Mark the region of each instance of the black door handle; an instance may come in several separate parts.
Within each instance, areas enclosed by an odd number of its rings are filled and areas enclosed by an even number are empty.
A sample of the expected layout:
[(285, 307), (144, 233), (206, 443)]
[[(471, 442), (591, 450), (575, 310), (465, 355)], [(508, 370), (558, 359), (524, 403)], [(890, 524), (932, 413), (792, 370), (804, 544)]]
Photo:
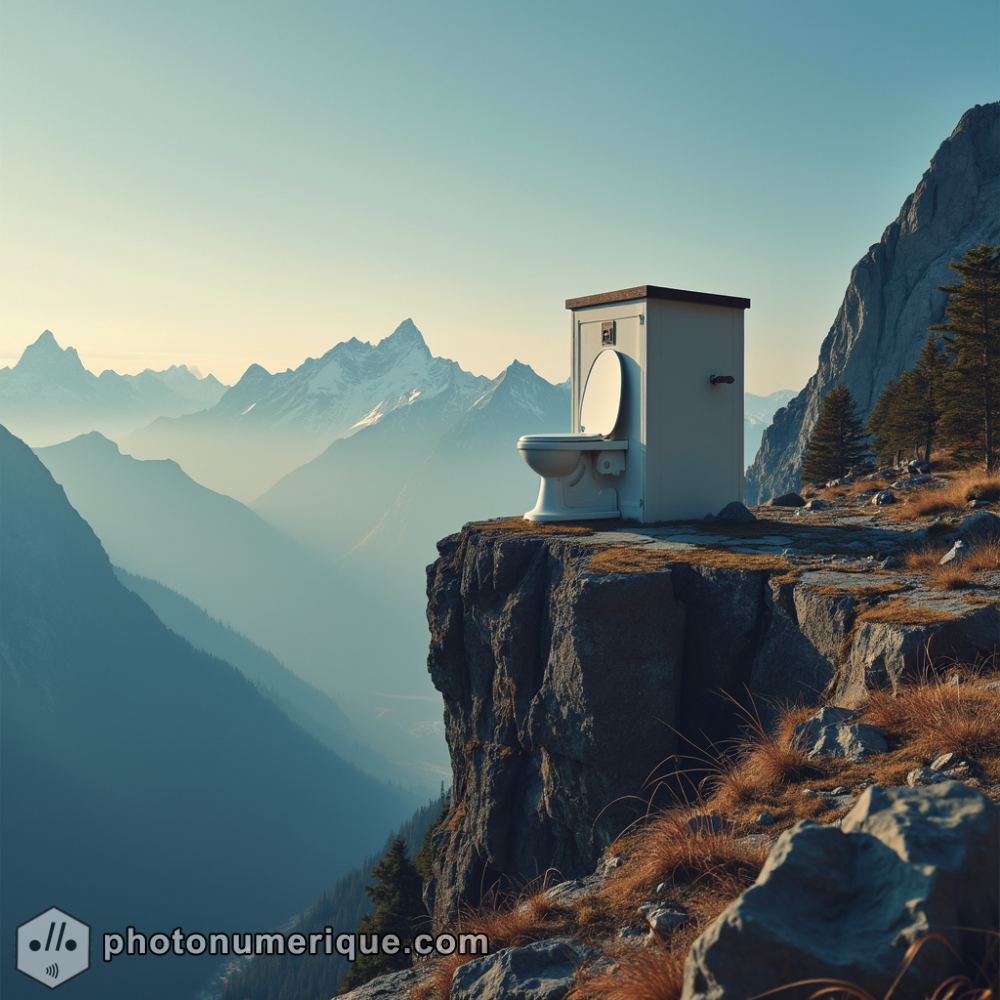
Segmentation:
[(710, 380), (711, 384), (715, 385), (720, 383), (733, 384), (734, 382), (734, 377), (730, 375), (711, 375)]

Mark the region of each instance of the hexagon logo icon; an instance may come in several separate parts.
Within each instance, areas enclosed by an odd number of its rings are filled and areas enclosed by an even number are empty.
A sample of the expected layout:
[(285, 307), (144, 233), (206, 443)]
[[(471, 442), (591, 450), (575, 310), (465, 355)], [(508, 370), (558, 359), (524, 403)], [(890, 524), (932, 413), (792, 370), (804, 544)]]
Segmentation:
[(16, 927), (16, 968), (22, 973), (50, 988), (54, 989), (90, 969), (91, 927), (57, 907), (52, 907)]

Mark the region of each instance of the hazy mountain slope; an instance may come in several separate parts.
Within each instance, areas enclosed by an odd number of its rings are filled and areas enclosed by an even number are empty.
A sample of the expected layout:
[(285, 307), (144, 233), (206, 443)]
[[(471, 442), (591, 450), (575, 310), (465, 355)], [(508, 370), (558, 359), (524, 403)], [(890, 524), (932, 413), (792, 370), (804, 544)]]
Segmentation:
[[(164, 626), (141, 600), (118, 582), (100, 542), (28, 447), (0, 427), (0, 593), (0, 765), (4, 795), (2, 845), (3, 889), (0, 937), (12, 942), (14, 925), (55, 903), (92, 924), (95, 936), (132, 925), (146, 931), (260, 931), (287, 918), (364, 856), (404, 814), (397, 797), (304, 734), (232, 667), (196, 650)], [(92, 970), (64, 988), (65, 997), (142, 997), (170, 999), (190, 994), (215, 960), (147, 958), (106, 965), (96, 958)], [(39, 987), (3, 962), (4, 998), (35, 997)]]
[[(326, 1000), (334, 996), (349, 967), (347, 959), (341, 956), (291, 957), (264, 956), (245, 966), (230, 978), (220, 996), (220, 1000), (271, 1000), (285, 996), (291, 1000)], [(428, 831), (442, 815), (445, 799), (438, 798), (420, 809), (388, 839), (382, 847), (336, 885), (333, 891), (323, 896), (297, 923), (297, 929), (304, 933), (321, 932), (327, 927), (356, 929), (363, 915), (374, 912), (374, 906), (364, 887), (373, 883), (372, 869), (385, 855), (396, 837), (405, 840), (410, 858), (418, 854)]]
[(62, 349), (48, 329), (32, 344), (28, 346), (14, 368), (0, 368), (0, 421), (36, 446), (49, 444), (94, 429), (115, 436), (121, 435), (162, 415), (177, 416), (212, 406), (220, 400), (226, 388), (211, 375), (202, 378), (184, 366), (174, 366), (164, 371), (147, 370), (137, 375), (123, 375), (107, 370), (98, 376), (87, 370), (72, 347)]
[(410, 778), (380, 756), (371, 746), (363, 742), (351, 721), (332, 698), (290, 671), (272, 654), (215, 619), (188, 599), (157, 582), (115, 567), (115, 574), (123, 585), (141, 597), (163, 623), (198, 649), (234, 666), (299, 726), (323, 744), (369, 774), (405, 782)]
[(801, 392), (775, 418), (745, 479), (745, 501), (756, 503), (798, 487), (801, 458), (827, 391), (842, 381), (850, 391), (866, 419), (885, 384), (912, 366), (927, 336), (929, 325), (941, 321), (947, 296), (938, 287), (955, 280), (948, 261), (959, 260), (965, 250), (983, 243), (1000, 244), (1000, 102), (973, 108), (964, 115), (951, 136), (942, 143), (914, 193), (907, 198), (896, 220), (886, 228), (881, 238), (854, 267), (842, 305), (820, 349), (818, 370)]
[(744, 393), (744, 459), (749, 466), (759, 449), (764, 431), (770, 424), (776, 411), (796, 395), (795, 390), (780, 390), (766, 396)]
[(568, 430), (570, 409), (568, 386), (553, 386), (524, 365), (514, 361), (445, 435), (431, 454), (414, 470), (373, 531), (344, 560), (352, 575), (377, 581), (382, 593), (393, 603), (395, 627), (393, 635), (384, 637), (387, 656), (392, 648), (422, 648), (426, 647), (425, 567), (436, 558), (435, 542), (470, 520), (521, 513), (534, 505), (539, 481), (520, 456), (515, 444), (520, 434)]
[(417, 467), (374, 531), (361, 544), (354, 555), (363, 558), (377, 557), (383, 562), (415, 557), (420, 567), (436, 558), (434, 543), (467, 521), (522, 513), (534, 506), (540, 480), (522, 458), (515, 445), (522, 434), (569, 431), (570, 397), (568, 386), (548, 383), (527, 366), (515, 361), (507, 367), (446, 434), (426, 461)]
[(353, 339), (337, 345), (318, 359), (308, 359), (294, 370), (273, 374), (254, 364), (214, 407), (199, 414), (175, 419), (162, 419), (128, 437), (125, 448), (138, 458), (174, 458), (199, 482), (248, 502), (254, 499), (289, 472), (316, 457), (335, 439), (350, 433), (354, 425), (374, 418), (383, 408), (453, 390), (473, 391), (487, 380), (466, 373), (455, 362), (432, 356), (418, 329), (408, 318), (389, 336), (374, 345)]
[(391, 763), (403, 766), (428, 789), (436, 788), (444, 761), (439, 702), (431, 692), (425, 670), (426, 638), (406, 644), (396, 640), (392, 622), (394, 611), (379, 583), (359, 574), (335, 574), (328, 565), (234, 499), (201, 487), (171, 461), (140, 461), (120, 453), (114, 444), (95, 433), (38, 451), (38, 455), (65, 489), (70, 500), (94, 528), (115, 564), (133, 573), (157, 580), (276, 655), (295, 674), (334, 697), (360, 731)]
[(331, 676), (317, 676), (330, 668), (325, 657), (318, 661), (302, 632), (346, 591), (319, 561), (236, 500), (213, 492), (195, 482), (172, 461), (140, 461), (120, 453), (115, 443), (93, 432), (62, 444), (36, 450), (39, 457), (65, 490), (71, 502), (94, 528), (115, 564), (133, 573), (159, 581), (273, 653), (300, 675), (332, 692)]
[(387, 410), (348, 438), (335, 440), (319, 457), (283, 477), (275, 486), (249, 505), (264, 519), (331, 559), (340, 559), (375, 528), (414, 470), (429, 456), (444, 435), (480, 393), (464, 384)]

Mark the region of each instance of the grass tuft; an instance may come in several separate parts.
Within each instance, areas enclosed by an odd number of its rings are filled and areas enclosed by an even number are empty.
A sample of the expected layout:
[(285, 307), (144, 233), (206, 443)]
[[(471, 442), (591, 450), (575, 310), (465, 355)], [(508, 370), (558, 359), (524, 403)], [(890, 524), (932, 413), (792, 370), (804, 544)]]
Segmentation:
[(525, 536), (566, 535), (585, 536), (594, 534), (594, 529), (590, 524), (572, 523), (553, 523), (528, 521), (522, 517), (507, 517), (476, 523), (477, 530), (484, 534), (498, 534)]
[[(488, 940), (491, 953), (509, 947), (516, 947), (561, 934), (570, 929), (572, 922), (572, 910), (546, 897), (543, 884), (541, 891), (528, 889), (517, 895), (493, 893), (487, 896), (482, 905), (476, 908), (465, 908), (454, 925), (448, 929), (454, 934), (485, 934)], [(452, 980), (455, 972), (460, 966), (481, 956), (477, 955), (463, 955), (456, 953), (431, 959), (428, 976), (412, 991), (412, 1000), (449, 1000)]]
[(953, 751), (974, 759), (981, 754), (1000, 755), (1000, 694), (979, 682), (979, 674), (974, 671), (960, 676), (960, 683), (952, 683), (949, 676), (927, 675), (901, 683), (894, 693), (880, 688), (871, 692), (863, 708), (864, 721), (883, 729), (898, 742), (904, 742), (911, 756), (929, 761), (943, 752)]
[(747, 553), (704, 545), (689, 549), (651, 549), (644, 545), (623, 545), (599, 548), (591, 558), (588, 569), (590, 573), (597, 574), (640, 572), (651, 572), (668, 568), (673, 564), (690, 564), (707, 566), (712, 568), (786, 573), (792, 569), (791, 564), (784, 558), (758, 553)]
[(956, 619), (956, 614), (942, 611), (917, 603), (912, 603), (903, 597), (890, 599), (867, 609), (858, 614), (856, 622), (873, 621), (897, 624), (922, 625)]
[(611, 966), (594, 975), (582, 974), (576, 985), (566, 996), (566, 1000), (680, 1000), (683, 988), (685, 956), (659, 945), (651, 948), (631, 948), (620, 953)]
[(988, 474), (983, 471), (967, 469), (945, 474), (947, 481), (944, 486), (934, 485), (909, 490), (905, 497), (900, 497), (902, 502), (895, 505), (891, 513), (893, 520), (907, 520), (964, 511), (971, 500), (1000, 501), (1000, 472)]

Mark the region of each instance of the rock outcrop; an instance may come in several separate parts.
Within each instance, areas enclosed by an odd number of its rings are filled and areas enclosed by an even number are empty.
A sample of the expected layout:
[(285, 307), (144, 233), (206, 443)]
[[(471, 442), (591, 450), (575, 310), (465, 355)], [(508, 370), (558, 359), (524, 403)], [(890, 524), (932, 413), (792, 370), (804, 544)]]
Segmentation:
[[(765, 713), (769, 700), (817, 703), (824, 694), (849, 708), (875, 686), (896, 684), (930, 657), (989, 655), (1000, 640), (1000, 605), (934, 594), (925, 608), (916, 583), (884, 573), (865, 581), (863, 558), (836, 568), (795, 568), (791, 525), (778, 521), (736, 526), (683, 525), (577, 534), (534, 533), (521, 522), (473, 524), (438, 544), (442, 556), (428, 571), (431, 677), (442, 696), (453, 772), (452, 811), (434, 836), (435, 878), (428, 898), (438, 923), (446, 923), (463, 900), (473, 904), (493, 885), (522, 885), (554, 868), (570, 880), (590, 874), (604, 849), (646, 805), (652, 775), (665, 775), (665, 759), (735, 735), (740, 719), (735, 702), (752, 700)], [(875, 733), (846, 723), (846, 712), (830, 737), (840, 754), (862, 757), (873, 750)], [(824, 544), (879, 546), (891, 552), (891, 533), (880, 529), (865, 537), (852, 528), (832, 529)], [(800, 532), (798, 544), (817, 544), (822, 537), (811, 527)], [(881, 600), (892, 613), (872, 615)]]
[(541, 538), (498, 538), (467, 532), (441, 543), (442, 556), (431, 570), (429, 616), (432, 636), (429, 666), (434, 684), (444, 696), (446, 729), (453, 767), (452, 814), (435, 835), (435, 854), (440, 860), (433, 907), (441, 920), (453, 913), (460, 898), (477, 902), (479, 894), (503, 878), (526, 881), (554, 867), (570, 878), (590, 873), (600, 853), (635, 813), (618, 797), (639, 792), (656, 765), (675, 750), (674, 724), (680, 688), (679, 669), (683, 650), (684, 612), (675, 599), (669, 573), (593, 577), (583, 572), (587, 553), (570, 542), (548, 544)]
[[(887, 994), (902, 966), (908, 947), (930, 932), (942, 935), (952, 949), (933, 939), (919, 949), (911, 968), (893, 995), (901, 1000), (920, 1000), (962, 969), (962, 960), (987, 953), (990, 929), (998, 926), (998, 884), (1000, 880), (1000, 810), (982, 794), (958, 782), (944, 781), (926, 788), (869, 788), (844, 819), (841, 828), (803, 821), (779, 837), (757, 882), (726, 909), (693, 945), (686, 966), (683, 1000), (744, 1000), (749, 987), (755, 995), (808, 979), (840, 979), (860, 985), (877, 997)], [(816, 983), (796, 990), (781, 990), (781, 996), (796, 1000), (815, 994)]]
[(885, 384), (913, 365), (926, 338), (928, 325), (941, 321), (947, 297), (939, 288), (956, 277), (947, 264), (978, 244), (1000, 244), (1000, 102), (969, 110), (938, 150), (914, 193), (906, 199), (898, 216), (854, 268), (839, 312), (821, 347), (818, 369), (802, 392), (778, 411), (746, 476), (744, 493), (747, 504), (755, 504), (798, 487), (801, 455), (817, 419), (826, 391), (843, 381), (866, 419)]

